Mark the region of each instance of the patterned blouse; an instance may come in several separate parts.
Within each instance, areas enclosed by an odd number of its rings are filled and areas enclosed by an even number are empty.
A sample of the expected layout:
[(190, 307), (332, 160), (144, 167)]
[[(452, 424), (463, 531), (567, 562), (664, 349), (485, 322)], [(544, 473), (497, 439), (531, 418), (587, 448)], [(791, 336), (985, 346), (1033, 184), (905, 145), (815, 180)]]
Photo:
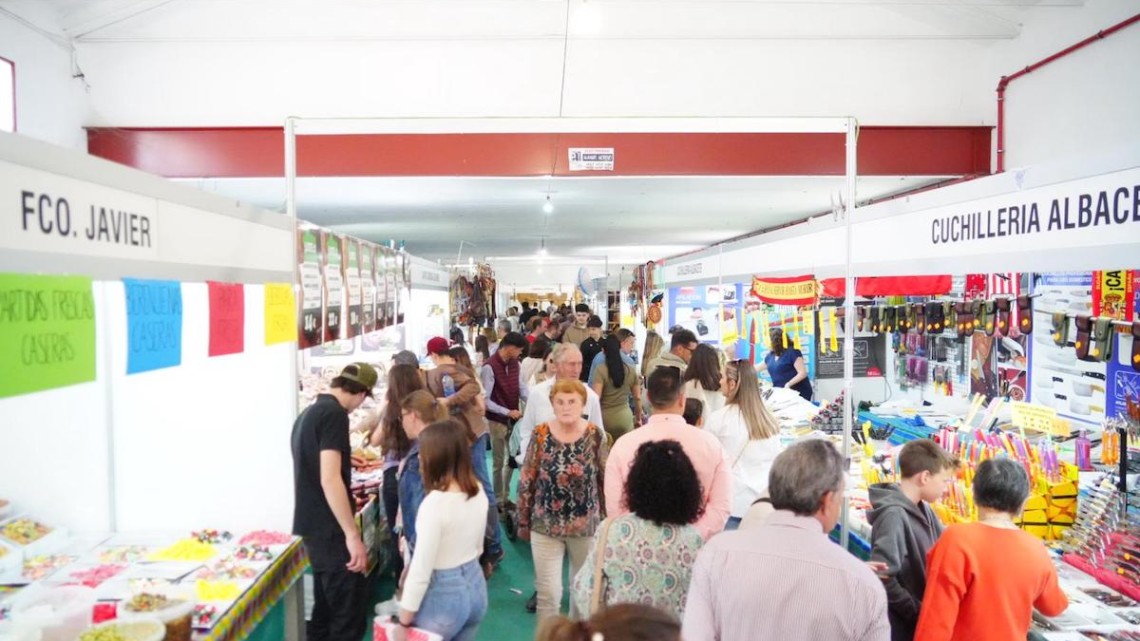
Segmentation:
[(598, 524), (604, 516), (604, 471), (609, 448), (604, 431), (591, 423), (582, 437), (572, 444), (563, 444), (552, 436), (549, 425), (544, 423), (537, 426), (530, 442), (520, 474), (518, 493), (518, 528), (557, 538), (590, 537), (594, 535)]
[[(606, 590), (601, 599), (603, 604), (633, 603), (653, 606), (670, 612), (680, 620), (683, 616), (693, 566), (704, 541), (697, 529), (691, 525), (680, 526), (668, 524), (659, 525), (630, 513), (615, 519), (609, 529), (603, 552)], [(592, 604), (593, 586), (597, 549), (604, 544), (597, 540), (586, 561), (573, 581), (573, 599), (578, 611), (587, 617)]]

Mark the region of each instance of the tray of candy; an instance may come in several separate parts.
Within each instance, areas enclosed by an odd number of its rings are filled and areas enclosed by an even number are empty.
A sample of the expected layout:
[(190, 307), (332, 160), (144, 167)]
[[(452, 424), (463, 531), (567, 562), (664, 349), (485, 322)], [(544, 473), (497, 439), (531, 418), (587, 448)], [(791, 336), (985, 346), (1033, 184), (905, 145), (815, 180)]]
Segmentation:
[(66, 529), (53, 527), (26, 515), (19, 515), (0, 522), (0, 541), (21, 549), (26, 556), (52, 554), (68, 544), (68, 535)]

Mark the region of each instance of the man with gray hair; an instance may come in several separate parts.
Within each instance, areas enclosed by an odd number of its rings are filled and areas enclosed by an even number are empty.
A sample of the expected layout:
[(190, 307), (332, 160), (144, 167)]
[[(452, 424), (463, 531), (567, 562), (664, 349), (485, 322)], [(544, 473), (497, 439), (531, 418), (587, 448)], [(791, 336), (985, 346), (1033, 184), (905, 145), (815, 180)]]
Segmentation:
[[(524, 391), (522, 395), (527, 401), (524, 415), (515, 426), (512, 436), (512, 445), (511, 450), (520, 466), (535, 427), (540, 424), (553, 421), (555, 416), (550, 399), (550, 391), (557, 380), (572, 379), (578, 381), (583, 364), (582, 354), (578, 346), (571, 343), (560, 343), (555, 345), (552, 355), (554, 362), (555, 376)], [(585, 406), (585, 418), (596, 426), (604, 428), (600, 400), (596, 392), (587, 386), (587, 402)], [(517, 439), (518, 449), (513, 446)]]
[(489, 354), (493, 356), (498, 350), (502, 340), (513, 330), (511, 320), (503, 318), (496, 321), (495, 328), (497, 340), (489, 344)]
[(701, 551), (694, 566), (681, 633), (685, 641), (890, 641), (885, 590), (871, 568), (828, 539), (828, 534), (835, 526), (843, 509), (846, 463), (834, 445), (822, 439), (811, 439), (791, 445), (774, 460), (769, 479), (770, 500), (775, 510), (762, 525), (747, 531), (724, 532), (709, 541)]

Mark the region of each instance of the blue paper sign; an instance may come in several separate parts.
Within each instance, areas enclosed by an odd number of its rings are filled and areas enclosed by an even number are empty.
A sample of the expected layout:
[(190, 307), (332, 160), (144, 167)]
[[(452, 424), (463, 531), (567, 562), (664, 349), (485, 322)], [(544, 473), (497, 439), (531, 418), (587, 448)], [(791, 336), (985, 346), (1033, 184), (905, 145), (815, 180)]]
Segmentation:
[(183, 312), (181, 286), (178, 281), (123, 279), (126, 297), (128, 324), (128, 347), (127, 374), (133, 374), (180, 365), (181, 359)]

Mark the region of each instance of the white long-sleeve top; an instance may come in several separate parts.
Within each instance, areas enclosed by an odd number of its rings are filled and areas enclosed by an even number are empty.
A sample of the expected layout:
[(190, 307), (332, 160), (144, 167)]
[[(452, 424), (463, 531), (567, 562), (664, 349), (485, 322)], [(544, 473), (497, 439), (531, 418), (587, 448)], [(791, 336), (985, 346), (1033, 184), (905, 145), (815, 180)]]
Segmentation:
[(722, 444), (731, 470), (733, 482), (732, 516), (742, 518), (753, 502), (767, 490), (770, 470), (775, 459), (782, 449), (779, 435), (759, 440), (750, 440), (747, 425), (737, 405), (727, 405), (711, 415), (703, 426), (704, 430), (714, 435)]
[(401, 607), (408, 611), (417, 612), (427, 591), (434, 570), (455, 568), (478, 558), (482, 554), (489, 504), (485, 493), (480, 486), (479, 492), (472, 498), (461, 492), (431, 491), (424, 499), (416, 515), (416, 544), (400, 603)]

